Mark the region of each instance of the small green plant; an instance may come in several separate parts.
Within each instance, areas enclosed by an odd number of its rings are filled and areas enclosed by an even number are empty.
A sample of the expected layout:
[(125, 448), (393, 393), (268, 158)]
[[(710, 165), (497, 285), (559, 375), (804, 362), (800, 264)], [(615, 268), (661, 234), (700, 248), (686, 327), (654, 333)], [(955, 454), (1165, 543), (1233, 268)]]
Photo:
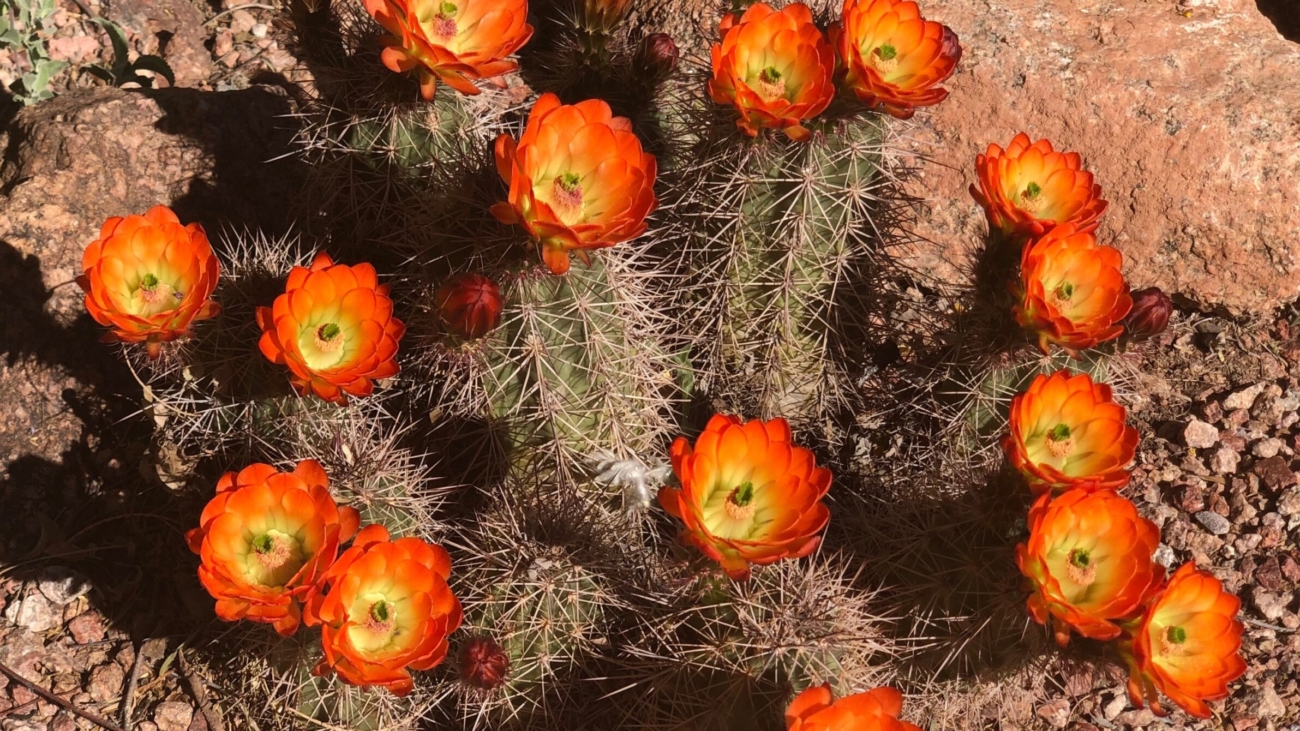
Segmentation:
[(8, 87), (13, 96), (26, 106), (54, 97), (55, 93), (48, 88), (53, 77), (67, 66), (67, 62), (51, 58), (46, 47), (43, 31), (45, 24), (57, 10), (55, 0), (3, 0), (4, 13), (0, 17), (0, 47), (22, 51), (26, 54), (31, 70)]
[(118, 88), (130, 83), (135, 83), (143, 87), (151, 87), (153, 78), (140, 75), (139, 71), (149, 71), (166, 79), (169, 85), (175, 86), (174, 74), (169, 64), (160, 56), (148, 54), (139, 55), (134, 62), (129, 60), (129, 48), (123, 28), (104, 18), (92, 18), (92, 20), (103, 28), (110, 38), (113, 49), (113, 60), (111, 66), (97, 65), (88, 67), (87, 71)]

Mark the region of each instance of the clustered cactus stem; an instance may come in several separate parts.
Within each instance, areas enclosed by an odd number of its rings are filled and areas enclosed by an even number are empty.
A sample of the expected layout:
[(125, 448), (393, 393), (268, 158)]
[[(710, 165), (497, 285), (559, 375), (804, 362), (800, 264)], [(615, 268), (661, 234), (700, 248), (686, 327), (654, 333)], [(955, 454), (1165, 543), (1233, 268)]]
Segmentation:
[[(689, 40), (653, 32), (630, 0), (560, 0), (530, 9), (526, 0), (370, 0), (295, 4), (290, 22), (316, 77), (298, 143), (312, 170), (302, 202), (303, 240), (231, 232), (214, 240), (164, 207), (107, 222), (87, 251), (81, 284), (88, 309), (138, 373), (157, 436), (149, 467), (166, 486), (195, 500), (196, 524), (186, 537), (217, 617), (240, 625), (211, 649), (231, 705), (257, 728), (588, 728), (831, 731), (922, 728), (904, 720), (903, 694), (941, 689), (964, 694), (983, 671), (1034, 670), (1049, 662), (1026, 631), (1026, 610), (1064, 646), (1072, 634), (1110, 643), (1130, 667), (1132, 701), (1162, 713), (1161, 696), (1200, 717), (1241, 672), (1238, 601), (1190, 564), (1169, 577), (1152, 556), (1160, 531), (1120, 495), (1139, 439), (1111, 388), (1127, 368), (1122, 347), (1161, 332), (1172, 306), (1159, 290), (1128, 291), (1120, 252), (1096, 238), (1105, 202), (1080, 156), (1023, 135), (978, 157), (975, 195), (991, 227), (971, 291), (949, 296), (896, 264), (900, 121), (943, 100), (962, 51), (956, 35), (908, 0), (846, 0), (839, 6), (736, 1), (718, 23), (707, 67), (692, 68)], [(1191, 670), (1178, 659), (1191, 653), (1217, 671)], [(1197, 618), (1229, 630), (1208, 638)]]

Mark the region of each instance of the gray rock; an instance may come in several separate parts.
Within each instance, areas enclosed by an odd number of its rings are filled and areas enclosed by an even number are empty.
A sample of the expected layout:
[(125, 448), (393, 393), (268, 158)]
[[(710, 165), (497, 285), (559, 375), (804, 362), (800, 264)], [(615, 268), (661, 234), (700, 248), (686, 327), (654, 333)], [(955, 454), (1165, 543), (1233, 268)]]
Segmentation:
[(1212, 511), (1202, 511), (1195, 514), (1195, 519), (1211, 533), (1217, 536), (1225, 535), (1231, 531), (1231, 524), (1228, 519)]
[(1252, 449), (1252, 453), (1257, 457), (1263, 459), (1271, 458), (1277, 455), (1285, 444), (1284, 440), (1277, 438), (1267, 438), (1256, 443)]
[(81, 574), (63, 566), (50, 565), (43, 569), (37, 581), (38, 588), (43, 595), (52, 602), (60, 606), (67, 605), (79, 597), (88, 593), (92, 588), (88, 580)]
[(97, 702), (105, 702), (120, 697), (124, 687), (124, 672), (117, 664), (110, 663), (98, 667), (92, 672), (86, 689), (90, 696)]
[(1263, 391), (1267, 384), (1265, 383), (1259, 383), (1247, 388), (1236, 391), (1228, 395), (1222, 402), (1225, 410), (1230, 411), (1241, 409), (1249, 409), (1253, 406), (1256, 399)]
[(1164, 543), (1160, 543), (1155, 550), (1153, 554), (1153, 560), (1168, 569), (1172, 569), (1177, 560), (1177, 556), (1172, 548)]
[(1219, 430), (1212, 425), (1194, 418), (1187, 425), (1183, 431), (1184, 442), (1189, 447), (1197, 449), (1207, 449), (1214, 446), (1219, 440)]
[(1277, 504), (1277, 511), (1280, 515), (1288, 517), (1295, 515), (1300, 515), (1300, 488), (1296, 487), (1292, 487), (1282, 494), (1279, 498)]
[(1236, 472), (1240, 461), (1240, 455), (1235, 451), (1227, 446), (1222, 446), (1210, 455), (1208, 467), (1217, 474), (1232, 474)]
[(153, 720), (159, 731), (187, 731), (194, 714), (194, 709), (188, 704), (176, 701), (166, 701), (159, 704), (154, 711)]
[(62, 615), (58, 608), (43, 595), (38, 592), (33, 592), (18, 601), (12, 602), (5, 609), (5, 618), (14, 624), (34, 633), (43, 633), (62, 625)]
[(1275, 690), (1272, 682), (1267, 682), (1260, 691), (1256, 704), (1256, 708), (1259, 715), (1264, 718), (1285, 716), (1287, 712), (1287, 707)]
[(1255, 606), (1264, 617), (1271, 621), (1278, 621), (1285, 613), (1292, 598), (1290, 594), (1271, 592), (1261, 587), (1257, 586), (1253, 589), (1251, 597)]

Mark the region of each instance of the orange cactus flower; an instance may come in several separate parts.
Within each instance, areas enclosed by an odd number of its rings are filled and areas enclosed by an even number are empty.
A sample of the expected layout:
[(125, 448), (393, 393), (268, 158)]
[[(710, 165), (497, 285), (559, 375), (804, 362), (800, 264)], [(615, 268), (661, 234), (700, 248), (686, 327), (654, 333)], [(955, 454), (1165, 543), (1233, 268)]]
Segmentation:
[(218, 305), (210, 299), (219, 278), (219, 265), (201, 225), (194, 223), (184, 226), (170, 209), (164, 206), (155, 206), (142, 216), (111, 217), (102, 225), (99, 237), (88, 246), (83, 255), (83, 273), (75, 280), (86, 294), (85, 305), (90, 315), (100, 324), (113, 329), (102, 340), (106, 342), (145, 342), (150, 359), (161, 354), (161, 344), (187, 335), (194, 322), (214, 317), (219, 311)]
[(918, 107), (935, 105), (943, 101), (949, 92), (937, 86), (951, 76), (961, 58), (962, 50), (957, 35), (943, 24), (925, 20), (920, 14), (917, 4), (908, 0), (844, 0), (842, 21), (831, 28), (830, 35), (843, 67), (843, 84), (864, 104), (882, 109), (891, 115), (903, 119), (910, 118)]
[(1108, 203), (1101, 199), (1101, 187), (1094, 183), (1093, 175), (1082, 168), (1081, 156), (1077, 153), (1056, 151), (1047, 139), (1031, 143), (1026, 133), (1019, 133), (1005, 150), (991, 143), (985, 153), (977, 156), (978, 187), (972, 184), (969, 192), (984, 209), (991, 229), (1037, 237), (1058, 224), (1073, 223), (1079, 231), (1094, 231)]
[(810, 554), (820, 542), (819, 534), (829, 520), (829, 510), (821, 501), (831, 486), (830, 470), (815, 465), (815, 457), (809, 450), (792, 445), (789, 424), (783, 419), (745, 422), (734, 416), (714, 415), (692, 449), (687, 439), (680, 436), (671, 447), (671, 464), (682, 488), (663, 487), (658, 499), (667, 512), (685, 522), (683, 537), (717, 562), (733, 580), (748, 579), (751, 564), (766, 565), (784, 558), (798, 558)]
[(658, 167), (654, 156), (645, 153), (627, 118), (614, 117), (608, 104), (596, 99), (563, 106), (556, 94), (544, 93), (532, 108), (524, 133), (518, 143), (509, 135), (500, 135), (494, 144), (498, 172), (509, 187), (508, 200), (493, 205), (492, 214), (503, 223), (523, 225), (540, 244), (544, 261), (552, 273), (563, 274), (570, 268), (569, 251), (574, 251), (586, 263), (589, 250), (610, 247), (638, 236), (647, 229), (646, 218), (658, 204), (653, 189)]
[(289, 366), (293, 386), (304, 396), (309, 390), (327, 401), (345, 405), (348, 395), (365, 396), (373, 392), (372, 380), (394, 376), (400, 370), (394, 358), (406, 326), (392, 316), (393, 305), (386, 285), (379, 285), (375, 269), (370, 264), (336, 265), (328, 255), (319, 253), (310, 268), (294, 267), (289, 274), (285, 294), (278, 296), (271, 307), (258, 307), (257, 318), (263, 332), (258, 346), (264, 356), (274, 363)]
[(1151, 602), (1124, 651), (1131, 668), (1129, 694), (1134, 705), (1140, 709), (1148, 702), (1153, 712), (1163, 717), (1168, 714), (1158, 701), (1157, 690), (1195, 717), (1208, 719), (1212, 714), (1205, 701), (1228, 697), (1228, 685), (1246, 671), (1246, 665), (1239, 653), (1244, 626), (1236, 617), (1242, 603), (1237, 597), (1224, 591), (1221, 583), (1210, 574), (1189, 563), (1178, 569), (1164, 588)]
[(1126, 408), (1113, 402), (1112, 391), (1108, 385), (1096, 383), (1086, 374), (1072, 375), (1063, 369), (1050, 376), (1038, 375), (1026, 391), (1015, 396), (1010, 407), (1010, 434), (1001, 442), (1011, 464), (1025, 475), (1035, 493), (1087, 485), (1118, 489), (1129, 482), (1129, 474), (1125, 467), (1133, 460), (1139, 439), (1138, 431), (1126, 424)]
[(797, 696), (791, 703), (785, 713), (787, 731), (921, 731), (920, 727), (897, 719), (903, 704), (902, 695), (896, 689), (885, 687), (844, 697), (832, 703), (832, 694), (829, 683), (819, 686), (810, 687)]
[(302, 601), (337, 557), (339, 546), (356, 534), (360, 516), (353, 507), (338, 507), (328, 489), (329, 479), (317, 461), (307, 459), (285, 474), (266, 464), (253, 464), (237, 472), (228, 472), (219, 479), (215, 495), (202, 512), (199, 526), (185, 534), (190, 549), (202, 558), (198, 573), (202, 584), (216, 600), (216, 615), (226, 621), (248, 620), (272, 624), (280, 635), (291, 636), (299, 626)]
[(1037, 241), (1024, 248), (1021, 263), (1023, 298), (1013, 313), (1017, 322), (1037, 334), (1039, 348), (1046, 354), (1054, 343), (1077, 357), (1078, 351), (1118, 337), (1124, 330), (1122, 322), (1132, 307), (1130, 292), (1121, 272), (1122, 254), (1114, 248), (1097, 244), (1093, 233), (1080, 231), (1072, 224), (1064, 224), (1054, 228)]
[(379, 39), (385, 47), (381, 58), (386, 67), (397, 73), (415, 72), (420, 82), (421, 95), (426, 101), (434, 99), (437, 82), (441, 80), (461, 93), (472, 95), (481, 93), (472, 80), (493, 79), (517, 69), (519, 64), (507, 57), (519, 50), (532, 36), (533, 27), (526, 22), (528, 10), (527, 0), (364, 0), (365, 9), (389, 33)]
[(1050, 494), (1043, 494), (1030, 509), (1028, 542), (1017, 545), (1017, 562), (1021, 572), (1033, 583), (1033, 593), (1027, 602), (1030, 613), (1040, 624), (1052, 624), (1058, 644), (1066, 646), (1071, 630), (1093, 639), (1107, 640), (1119, 637), (1122, 628), (1113, 621), (1134, 615), (1164, 579), (1164, 569), (1151, 559), (1161, 537), (1157, 525), (1139, 516), (1133, 504), (1112, 490), (1072, 489), (1054, 499)]
[(734, 14), (726, 14), (720, 23), (721, 42), (713, 45), (711, 54), (713, 75), (707, 87), (715, 103), (734, 105), (740, 116), (736, 124), (750, 137), (765, 128), (781, 129), (791, 140), (806, 141), (811, 133), (801, 124), (825, 110), (834, 96), (834, 53), (830, 44), (814, 23), (811, 11), (803, 3), (793, 3), (777, 12), (765, 3), (755, 3), (738, 20)]
[(452, 566), (448, 553), (440, 547), (412, 537), (392, 540), (382, 525), (369, 525), (358, 534), (355, 541), (322, 578), (310, 596), (304, 618), (309, 626), (321, 625), (324, 656), (313, 672), (318, 675), (334, 672), (347, 683), (360, 686), (383, 686), (397, 696), (405, 696), (414, 689), (410, 670), (428, 670), (442, 662), (448, 651), (448, 636), (462, 623), (462, 607), (446, 583)]

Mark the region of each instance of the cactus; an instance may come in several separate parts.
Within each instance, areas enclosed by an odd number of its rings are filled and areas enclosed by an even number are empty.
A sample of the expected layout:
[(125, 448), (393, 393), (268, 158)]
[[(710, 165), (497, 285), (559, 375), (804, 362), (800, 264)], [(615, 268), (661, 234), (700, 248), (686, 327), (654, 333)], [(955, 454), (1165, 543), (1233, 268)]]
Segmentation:
[(895, 654), (884, 620), (873, 611), (874, 593), (856, 587), (856, 577), (844, 573), (848, 556), (838, 555), (802, 562), (783, 562), (761, 569), (748, 582), (736, 583), (706, 574), (686, 583), (668, 602), (672, 610), (646, 620), (640, 641), (625, 649), (624, 672), (614, 679), (638, 685), (624, 694), (641, 702), (627, 707), (620, 728), (752, 729), (774, 726), (792, 693), (827, 681), (839, 692), (873, 686), (883, 681), (882, 663)]
[[(455, 542), (468, 558), (457, 564), (452, 582), (465, 607), (465, 620), (459, 652), (461, 680), (457, 685), (459, 714), (476, 728), (533, 728), (542, 723), (554, 723), (559, 714), (578, 712), (583, 705), (571, 697), (586, 664), (608, 640), (606, 632), (613, 616), (625, 606), (607, 587), (606, 571), (618, 570), (595, 559), (593, 535), (587, 535), (578, 516), (558, 514), (541, 506), (501, 499)], [(467, 643), (490, 640), (505, 660), (503, 673), (495, 683), (476, 682)]]

